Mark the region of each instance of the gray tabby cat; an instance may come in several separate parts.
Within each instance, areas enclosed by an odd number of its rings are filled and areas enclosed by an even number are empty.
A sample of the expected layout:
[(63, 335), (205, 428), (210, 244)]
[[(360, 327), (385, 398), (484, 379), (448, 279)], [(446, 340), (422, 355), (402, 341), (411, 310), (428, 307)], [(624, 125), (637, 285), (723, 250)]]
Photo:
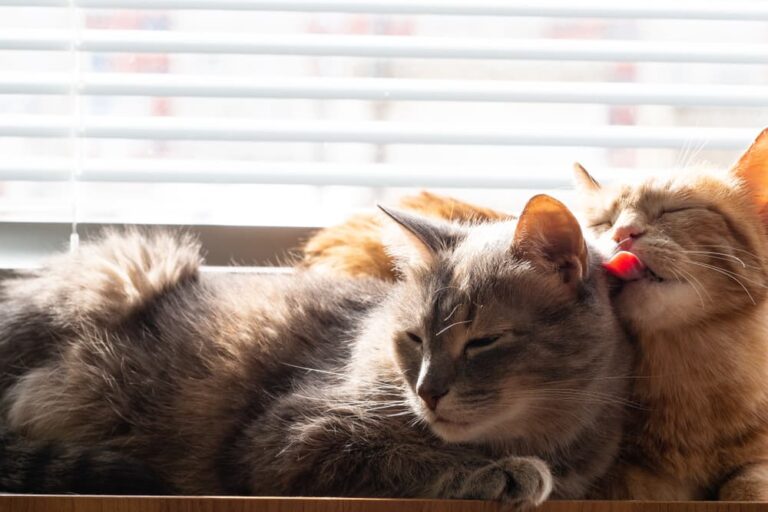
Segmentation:
[[(114, 234), (54, 261), (37, 273), (5, 282), (0, 326), (0, 386), (4, 424), (30, 442), (96, 446), (142, 461), (182, 494), (314, 495), (491, 499), (522, 506), (537, 505), (549, 496), (580, 499), (607, 470), (619, 447), (630, 349), (612, 314), (605, 282), (570, 211), (549, 196), (538, 196), (529, 202), (520, 220), (468, 227), (430, 221), (398, 212), (387, 212), (400, 226), (388, 244), (406, 279), (396, 284), (361, 279), (339, 280), (308, 272), (277, 276), (199, 274), (199, 247), (188, 238), (166, 235)], [(47, 473), (45, 455), (32, 465), (36, 475), (5, 475), (0, 483), (24, 491), (23, 481), (48, 482), (59, 474)]]

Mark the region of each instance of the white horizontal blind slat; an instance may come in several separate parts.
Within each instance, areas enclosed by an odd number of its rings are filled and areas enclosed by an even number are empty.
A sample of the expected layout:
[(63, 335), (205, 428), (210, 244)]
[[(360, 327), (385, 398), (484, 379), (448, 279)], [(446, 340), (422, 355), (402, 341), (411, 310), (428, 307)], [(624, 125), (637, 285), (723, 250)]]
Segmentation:
[[(556, 39), (548, 40), (519, 40), (501, 39), (409, 37), (401, 36), (351, 36), (315, 35), (283, 36), (235, 35), (224, 33), (194, 33), (128, 30), (84, 30), (78, 49), (85, 52), (180, 53), (294, 55), (405, 58), (464, 59), (497, 59), (662, 62), (768, 64), (768, 45), (744, 44), (663, 43), (659, 42), (611, 40), (597, 41)], [(69, 34), (65, 31), (47, 30), (5, 30), (0, 33), (0, 50), (68, 50), (70, 46)]]
[[(574, 82), (502, 82), (471, 80), (432, 80), (357, 78), (347, 79), (322, 78), (302, 79), (287, 78), (281, 79), (245, 79), (190, 75), (183, 76), (107, 73), (83, 74), (78, 90), (81, 95), (127, 95), (238, 98), (340, 99), (406, 101), (536, 102), (557, 103), (698, 105), (711, 106), (768, 106), (768, 88), (757, 86), (739, 86), (717, 85)], [(0, 77), (0, 94), (64, 94), (70, 89), (69, 76), (54, 74), (5, 74)]]
[[(711, 149), (736, 149), (746, 146), (754, 136), (753, 130), (723, 128), (611, 126), (589, 128), (553, 126), (502, 126), (494, 128), (454, 128), (443, 125), (415, 125), (392, 122), (347, 122), (304, 121), (298, 122), (272, 121), (247, 121), (213, 118), (169, 118), (89, 117), (84, 119), (79, 135), (86, 138), (111, 138), (177, 140), (306, 142), (396, 144), (566, 146), (663, 148), (678, 149), (691, 146), (705, 146)], [(5, 116), (0, 119), (0, 136), (53, 137), (66, 136), (70, 130), (69, 119), (55, 116)]]
[[(90, 151), (81, 162), (70, 158), (0, 160), (0, 181), (63, 182), (78, 164), (78, 181), (97, 183), (83, 188), (89, 190), (111, 189), (114, 183), (140, 184), (120, 190), (170, 190), (153, 184), (248, 184), (377, 187), (451, 187), (551, 191), (571, 188), (567, 161), (559, 173), (545, 166), (561, 158), (597, 159), (596, 170), (613, 175), (638, 174), (657, 157), (666, 166), (672, 152), (633, 149), (671, 149), (684, 156), (705, 147), (707, 157), (723, 157), (712, 150), (740, 150), (752, 141), (757, 130), (751, 126), (744, 129), (688, 127), (686, 123), (719, 126), (745, 125), (747, 116), (715, 124), (711, 117), (728, 110), (631, 108), (640, 105), (768, 108), (768, 89), (758, 85), (712, 85), (708, 83), (639, 83), (632, 80), (702, 80), (713, 69), (729, 69), (711, 82), (758, 83), (745, 75), (761, 68), (714, 66), (655, 66), (641, 63), (768, 64), (766, 39), (743, 37), (750, 44), (734, 44), (725, 31), (703, 39), (708, 43), (646, 41), (648, 27), (676, 27), (671, 23), (635, 23), (632, 19), (768, 21), (768, 2), (686, 1), (610, 2), (606, 1), (430, 0), (0, 0), (0, 6), (76, 7), (86, 26), (117, 28), (110, 30), (0, 30), (0, 50), (79, 52), (87, 66), (94, 70), (134, 70), (138, 73), (0, 74), (0, 95), (64, 95), (73, 90), (89, 111), (109, 116), (83, 118), (81, 126), (70, 116), (6, 116), (0, 119), (0, 137), (65, 138), (70, 132)], [(530, 21), (473, 18), (467, 22), (496, 24), (492, 31), (433, 37), (455, 21), (432, 18), (415, 19), (359, 16), (273, 16), (281, 22), (261, 33), (236, 19), (232, 27), (215, 25), (238, 14), (212, 13), (223, 10), (507, 17), (620, 18), (624, 21), (546, 22), (529, 20), (542, 30), (498, 30), (500, 24), (526, 24)], [(230, 67), (238, 55), (371, 57), (368, 61), (271, 58), (257, 61), (277, 66), (290, 62), (286, 74), (307, 74), (304, 78), (278, 78)], [(303, 102), (220, 102), (223, 111), (212, 110), (213, 102), (169, 97), (361, 100), (373, 103)], [(385, 104), (390, 101), (584, 104), (589, 106), (526, 106)], [(458, 79), (435, 79), (419, 69), (421, 62), (386, 62), (400, 58), (490, 60), (507, 62), (427, 62), (424, 67)], [(551, 69), (563, 66), (567, 79), (596, 81), (510, 82), (510, 77), (542, 78), (534, 71), (546, 67), (546, 77), (559, 78)], [(210, 9), (210, 24), (206, 13), (121, 12), (92, 11), (86, 9)], [(29, 105), (52, 105), (50, 112), (63, 112), (59, 98), (23, 98)], [(200, 62), (221, 66), (221, 76), (173, 73), (200, 73)], [(413, 35), (331, 35), (319, 33), (409, 33), (414, 22)], [(661, 38), (699, 38), (695, 32), (677, 34), (669, 30)], [(358, 77), (356, 75), (416, 75), (419, 79)], [(387, 144), (458, 146), (453, 148), (391, 147)], [(476, 153), (478, 166), (445, 168), (457, 162), (469, 162)], [(273, 31), (318, 32), (310, 35), (266, 35)], [(53, 139), (46, 154), (57, 154), (63, 143)], [(279, 144), (220, 144), (215, 141), (275, 142)], [(429, 110), (456, 109), (452, 119), (444, 110), (430, 118)], [(503, 81), (479, 80), (486, 70)], [(352, 78), (313, 77), (324, 73), (356, 76)], [(92, 219), (107, 209), (89, 205)], [(166, 144), (174, 140), (214, 142), (195, 144)], [(556, 61), (552, 64), (515, 63), (519, 60)], [(41, 141), (24, 141), (18, 146), (41, 147)], [(352, 191), (323, 190), (332, 198)], [(128, 60), (144, 62), (144, 66), (122, 67)], [(88, 55), (108, 52), (157, 55)], [(382, 121), (337, 122), (344, 119), (382, 119)], [(747, 34), (759, 24), (739, 24)], [(30, 183), (13, 183), (7, 187), (34, 188)], [(351, 71), (337, 64), (351, 62), (358, 67)], [(147, 70), (167, 70), (169, 74), (142, 74)], [(45, 183), (38, 188), (53, 191), (58, 185)], [(521, 155), (522, 162), (501, 168)], [(112, 98), (108, 96), (145, 96), (141, 98)], [(581, 61), (619, 64), (590, 65)], [(522, 35), (544, 39), (513, 39)], [(313, 187), (294, 187), (301, 193)]]
[[(553, 173), (551, 169), (522, 174), (499, 168), (484, 168), (412, 166), (389, 164), (346, 164), (307, 162), (274, 162), (171, 160), (110, 159), (88, 159), (78, 179), (84, 182), (162, 183), (203, 183), (324, 185), (383, 187), (420, 187), (427, 183), (434, 187), (539, 188), (567, 188), (570, 184), (570, 176), (566, 168)], [(69, 175), (67, 159), (35, 159), (13, 160), (0, 160), (0, 180), (16, 181), (65, 181)], [(626, 170), (615, 169), (603, 171), (618, 173)]]
[[(553, 1), (540, 0), (536, 2), (515, 0), (474, 2), (446, 0), (415, 1), (411, 0), (77, 0), (77, 6), (95, 8), (236, 10), (267, 11), (368, 13), (383, 14), (420, 14), (474, 16), (497, 16), (582, 18), (586, 17), (609, 18), (708, 20), (768, 20), (768, 7), (758, 2), (721, 1), (697, 2), (688, 1), (648, 2), (641, 5), (618, 2), (575, 2), (563, 0)], [(68, 0), (0, 0), (0, 6), (32, 6), (63, 7), (67, 5)]]

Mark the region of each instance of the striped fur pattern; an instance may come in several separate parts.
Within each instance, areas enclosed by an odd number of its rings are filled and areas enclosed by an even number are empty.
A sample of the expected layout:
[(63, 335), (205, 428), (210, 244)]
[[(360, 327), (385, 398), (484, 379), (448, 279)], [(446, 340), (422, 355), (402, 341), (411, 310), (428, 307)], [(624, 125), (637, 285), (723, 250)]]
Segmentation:
[[(541, 197), (516, 221), (467, 228), (392, 212), (403, 235), (389, 246), (404, 277), (400, 282), (340, 278), (309, 271), (274, 276), (198, 274), (199, 248), (191, 239), (169, 235), (115, 234), (4, 285), (0, 322), (1, 412), (10, 432), (35, 461), (2, 465), (9, 473), (0, 478), (11, 491), (81, 491), (59, 465), (69, 461), (72, 468), (99, 461), (116, 470), (112, 455), (122, 454), (127, 488), (142, 462), (175, 492), (194, 494), (310, 495), (496, 499), (511, 506), (530, 507), (549, 497), (582, 498), (609, 467), (619, 446), (624, 412), (624, 385), (631, 352), (612, 313), (606, 284), (569, 211), (551, 198)], [(103, 447), (105, 454), (68, 454), (75, 447)], [(56, 449), (49, 468), (37, 452)]]
[(174, 493), (173, 489), (145, 463), (127, 455), (120, 450), (103, 446), (53, 441), (31, 441), (14, 434), (5, 429), (0, 429), (0, 491), (10, 493), (61, 494), (65, 493), (88, 494), (145, 495), (160, 495)]

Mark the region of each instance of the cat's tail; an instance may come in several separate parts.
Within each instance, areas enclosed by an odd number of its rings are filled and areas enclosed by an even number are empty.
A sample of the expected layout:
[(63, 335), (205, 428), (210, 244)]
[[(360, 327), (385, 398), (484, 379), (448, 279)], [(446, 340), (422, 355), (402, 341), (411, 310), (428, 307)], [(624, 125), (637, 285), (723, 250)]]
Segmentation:
[(56, 321), (69, 325), (113, 326), (150, 304), (156, 297), (185, 281), (196, 277), (202, 262), (200, 246), (194, 236), (163, 231), (144, 231), (136, 229), (106, 231), (99, 239), (84, 244), (72, 253), (55, 256), (40, 269), (18, 278), (3, 282), (3, 293), (7, 299), (32, 305)]
[(47, 494), (109, 494), (132, 495), (163, 495), (174, 494), (172, 487), (141, 461), (110, 448), (69, 443), (33, 441), (0, 428), (0, 493)]

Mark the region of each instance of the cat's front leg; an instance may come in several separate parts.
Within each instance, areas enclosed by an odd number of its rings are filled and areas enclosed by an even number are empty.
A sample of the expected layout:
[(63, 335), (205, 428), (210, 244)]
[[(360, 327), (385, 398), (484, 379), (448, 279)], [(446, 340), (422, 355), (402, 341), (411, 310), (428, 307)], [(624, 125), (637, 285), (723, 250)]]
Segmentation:
[[(552, 476), (546, 463), (538, 458), (512, 456), (494, 460), (466, 447), (440, 443), (420, 427), (403, 420), (403, 416), (383, 414), (380, 409), (374, 413), (361, 413), (351, 406), (342, 405), (317, 408), (318, 397), (293, 395), (282, 400), (243, 433), (253, 449), (244, 450), (248, 455), (242, 462), (251, 468), (249, 490), (254, 495), (284, 495), (452, 499), (479, 499), (499, 501), (510, 508), (524, 509), (540, 504), (548, 497), (553, 487)], [(326, 404), (353, 402), (349, 397), (330, 398), (325, 396)]]
[(553, 489), (553, 480), (548, 465), (539, 458), (511, 456), (463, 473), (443, 481), (443, 488), (437, 493), (439, 497), (459, 499), (476, 499), (495, 500), (515, 509), (525, 509), (537, 506), (547, 499)]
[(705, 499), (700, 490), (700, 485), (691, 480), (686, 480), (672, 473), (667, 472), (659, 468), (648, 468), (630, 464), (626, 465), (621, 464), (614, 467), (610, 472), (611, 478), (607, 479), (603, 488), (589, 497), (593, 499), (628, 500), (651, 501), (688, 501)]
[(718, 499), (721, 501), (768, 501), (768, 461), (761, 461), (746, 465), (734, 473), (720, 488), (718, 492)]

